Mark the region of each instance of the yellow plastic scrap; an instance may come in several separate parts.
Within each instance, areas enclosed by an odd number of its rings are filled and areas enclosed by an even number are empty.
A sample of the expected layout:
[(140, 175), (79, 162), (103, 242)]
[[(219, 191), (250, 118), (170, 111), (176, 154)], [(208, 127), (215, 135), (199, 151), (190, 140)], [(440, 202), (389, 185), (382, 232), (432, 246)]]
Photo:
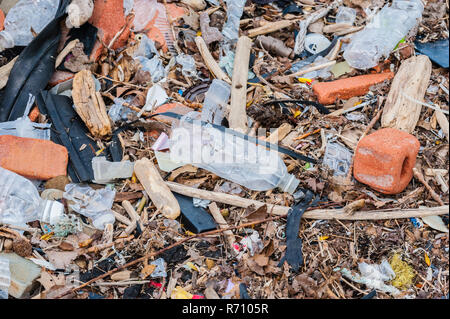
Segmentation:
[(319, 239), (319, 241), (324, 241), (328, 239), (330, 237), (328, 236), (320, 236)]
[(428, 265), (426, 266), (430, 266), (431, 264), (431, 262), (429, 257), (427, 253), (425, 251), (424, 253), (424, 257), (425, 263)]
[(192, 299), (193, 297), (193, 295), (188, 292), (181, 287), (179, 286), (177, 286), (177, 287), (173, 289), (171, 295), (171, 299)]
[(302, 114), (303, 113), (299, 110), (297, 110), (296, 112), (295, 110), (294, 117), (295, 118), (296, 118)]
[(186, 267), (195, 271), (198, 271), (198, 268), (191, 262), (187, 262), (185, 265)]
[(306, 83), (311, 84), (312, 82), (312, 80), (308, 78), (298, 78), (298, 81), (301, 83)]
[(410, 287), (412, 284), (413, 279), (415, 275), (413, 268), (407, 263), (402, 260), (399, 254), (395, 254), (391, 259), (390, 264), (392, 268), (396, 275), (396, 277), (392, 280), (391, 285), (401, 290), (404, 290)]

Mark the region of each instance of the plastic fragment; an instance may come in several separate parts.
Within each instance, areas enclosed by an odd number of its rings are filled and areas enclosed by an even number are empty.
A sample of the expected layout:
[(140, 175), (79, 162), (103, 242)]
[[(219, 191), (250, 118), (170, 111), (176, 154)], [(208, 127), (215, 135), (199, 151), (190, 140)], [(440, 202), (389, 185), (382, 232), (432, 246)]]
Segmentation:
[(150, 276), (153, 278), (156, 278), (167, 277), (166, 268), (166, 264), (163, 258), (158, 258), (158, 259), (150, 263), (152, 265), (156, 265), (156, 267)]
[(341, 6), (340, 8), (339, 6), (336, 16), (336, 23), (343, 23), (351, 25), (353, 25), (354, 22), (356, 18), (356, 11), (355, 9), (343, 6)]
[(384, 292), (389, 293), (395, 296), (401, 292), (395, 287), (384, 283), (386, 281), (392, 280), (396, 275), (387, 261), (383, 259), (383, 261), (380, 265), (376, 264), (370, 265), (364, 262), (357, 265), (361, 274), (354, 275), (351, 271), (346, 268), (335, 268), (334, 271), (340, 271), (344, 276), (353, 281), (359, 283), (363, 284), (370, 288), (376, 289)]
[(193, 299), (193, 297), (194, 295), (188, 292), (180, 286), (178, 286), (174, 288), (171, 295), (171, 299)]
[(337, 143), (333, 143), (329, 142), (326, 146), (325, 155), (324, 154), (323, 164), (327, 166), (334, 171), (334, 176), (347, 176), (351, 163), (352, 157), (352, 153), (346, 148)]
[(101, 184), (106, 184), (116, 179), (123, 179), (130, 178), (133, 173), (134, 165), (131, 161), (111, 162), (106, 160), (106, 157), (102, 156), (100, 157), (94, 157), (92, 160), (92, 166), (94, 174), (94, 182)]
[(90, 187), (77, 184), (66, 184), (65, 189), (64, 198), (73, 202), (73, 204), (69, 204), (69, 207), (78, 213), (92, 219), (94, 227), (98, 229), (103, 230), (106, 224), (114, 224), (115, 220), (114, 214), (111, 210), (115, 195), (115, 190), (111, 190), (107, 188), (95, 190)]
[(156, 151), (159, 151), (168, 149), (170, 147), (169, 142), (169, 138), (166, 133), (162, 132), (155, 142), (151, 148)]
[(449, 68), (449, 39), (443, 39), (438, 41), (423, 43), (416, 41), (415, 44), (416, 50), (421, 53), (428, 56), (430, 60), (436, 63), (440, 66), (444, 68)]
[(328, 47), (329, 47), (331, 43), (326, 37), (321, 34), (315, 33), (309, 33), (305, 38), (305, 50), (312, 54), (316, 54), (324, 50)]

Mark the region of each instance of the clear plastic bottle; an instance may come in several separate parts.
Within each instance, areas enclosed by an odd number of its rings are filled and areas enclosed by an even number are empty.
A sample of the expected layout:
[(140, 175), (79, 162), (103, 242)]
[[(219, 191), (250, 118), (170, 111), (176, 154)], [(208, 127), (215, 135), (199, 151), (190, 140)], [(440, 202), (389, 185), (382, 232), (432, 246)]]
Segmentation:
[(231, 86), (222, 80), (214, 79), (211, 84), (206, 93), (201, 115), (201, 120), (205, 122), (221, 125), (222, 120), (223, 120), (226, 107), (230, 96), (231, 90)]
[(64, 205), (58, 202), (51, 200), (45, 200), (40, 197), (38, 191), (31, 181), (15, 173), (0, 167), (0, 223), (10, 224), (19, 226), (32, 221), (38, 220), (46, 223), (53, 224), (57, 223), (64, 214)]
[(239, 34), (240, 20), (243, 13), (244, 7), (247, 0), (226, 0), (227, 8), (227, 19), (225, 24), (222, 30), (222, 34), (230, 41), (237, 41)]
[(36, 33), (40, 33), (45, 27), (55, 16), (59, 5), (59, 1), (53, 0), (20, 0), (8, 13), (4, 22), (4, 30), (0, 32), (0, 52), (8, 48), (11, 48), (15, 46), (27, 46), (32, 41), (34, 37), (31, 31), (31, 27)]
[(387, 56), (392, 51), (402, 38), (406, 36), (410, 30), (414, 28), (418, 23), (424, 9), (421, 0), (412, 0), (408, 1), (398, 0), (394, 0), (391, 6), (385, 6), (363, 30), (357, 33), (352, 37), (351, 42), (345, 50), (343, 55), (345, 59), (351, 67), (359, 69), (368, 69), (376, 66), (382, 56)]
[(73, 204), (69, 204), (69, 207), (78, 213), (91, 219), (95, 228), (103, 230), (106, 224), (114, 224), (115, 218), (111, 208), (112, 207), (115, 195), (115, 191), (107, 188), (96, 190), (92, 189), (91, 187), (77, 184), (66, 184), (63, 198), (74, 202)]
[(173, 124), (170, 145), (171, 159), (175, 162), (190, 164), (208, 170), (221, 177), (256, 191), (265, 191), (278, 187), (283, 191), (293, 194), (299, 183), (295, 176), (288, 173), (285, 164), (276, 151), (266, 149), (244, 139), (222, 131), (210, 125), (200, 126), (200, 112), (190, 112)]

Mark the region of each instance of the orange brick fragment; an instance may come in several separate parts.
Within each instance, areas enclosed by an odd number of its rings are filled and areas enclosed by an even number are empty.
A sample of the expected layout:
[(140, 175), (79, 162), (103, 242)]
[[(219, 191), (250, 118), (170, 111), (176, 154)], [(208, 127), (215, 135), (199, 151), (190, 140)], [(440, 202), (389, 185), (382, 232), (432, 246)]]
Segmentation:
[(391, 79), (395, 76), (393, 72), (383, 73), (362, 75), (344, 79), (328, 82), (321, 82), (313, 84), (313, 90), (318, 99), (319, 103), (326, 105), (335, 103), (337, 98), (344, 99), (348, 99), (352, 97), (359, 96), (366, 94), (371, 86), (389, 79)]
[[(93, 25), (98, 28), (98, 35), (102, 40), (106, 47), (115, 36), (127, 23), (124, 13), (123, 0), (99, 0), (94, 2), (94, 10), (89, 22)], [(129, 25), (113, 44), (112, 49), (117, 49), (126, 45), (130, 32)], [(103, 47), (100, 43), (97, 43), (93, 50), (91, 56), (96, 60), (100, 54)]]
[(4, 28), (4, 23), (5, 17), (4, 13), (0, 8), (0, 30), (1, 32)]
[[(177, 114), (184, 115), (194, 110), (180, 103), (175, 102), (177, 103), (170, 103), (164, 104), (160, 106), (156, 109), (155, 113), (172, 112)], [(167, 124), (171, 124), (175, 119), (165, 116), (156, 116), (155, 119), (159, 121), (163, 122)]]
[(30, 120), (30, 121), (35, 122), (36, 122), (40, 114), (39, 110), (37, 106), (35, 106), (31, 111), (28, 116)]
[(392, 128), (383, 128), (365, 137), (359, 142), (355, 152), (353, 173), (356, 180), (367, 185), (380, 192), (386, 194), (396, 194), (402, 192), (410, 182), (413, 176), (413, 169), (420, 146), (420, 142), (411, 134)]
[(25, 177), (33, 179), (45, 180), (62, 175), (66, 175), (67, 171), (68, 157), (68, 153), (66, 148), (51, 141), (29, 138), (25, 138), (8, 135), (4, 135), (0, 137), (0, 166)]

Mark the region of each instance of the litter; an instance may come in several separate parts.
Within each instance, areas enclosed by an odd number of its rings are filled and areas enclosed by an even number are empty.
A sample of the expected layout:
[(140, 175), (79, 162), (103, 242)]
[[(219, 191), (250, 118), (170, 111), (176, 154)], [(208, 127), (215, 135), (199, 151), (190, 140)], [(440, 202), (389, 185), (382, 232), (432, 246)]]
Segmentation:
[(378, 64), (380, 58), (389, 54), (406, 34), (417, 25), (422, 15), (424, 7), (420, 0), (411, 0), (407, 2), (396, 0), (391, 6), (385, 5), (375, 16), (372, 22), (367, 25), (364, 30), (359, 32), (352, 37), (351, 42), (346, 48), (343, 56), (350, 66), (359, 69), (366, 69), (374, 67)]
[(114, 224), (115, 218), (111, 209), (116, 192), (106, 188), (98, 190), (94, 190), (88, 186), (82, 186), (75, 184), (69, 184), (65, 186), (64, 198), (73, 202), (69, 207), (78, 213), (91, 219), (95, 228), (103, 230), (107, 224)]
[[(449, 163), (448, 84), (448, 8), (443, 0), (344, 1), (340, 0), (224, 0), (0, 0), (0, 299), (420, 299), (448, 299), (448, 167)], [(204, 310), (208, 307), (191, 305), (184, 308)], [(165, 307), (167, 317), (177, 307)], [(15, 19), (26, 13), (27, 19)]]

